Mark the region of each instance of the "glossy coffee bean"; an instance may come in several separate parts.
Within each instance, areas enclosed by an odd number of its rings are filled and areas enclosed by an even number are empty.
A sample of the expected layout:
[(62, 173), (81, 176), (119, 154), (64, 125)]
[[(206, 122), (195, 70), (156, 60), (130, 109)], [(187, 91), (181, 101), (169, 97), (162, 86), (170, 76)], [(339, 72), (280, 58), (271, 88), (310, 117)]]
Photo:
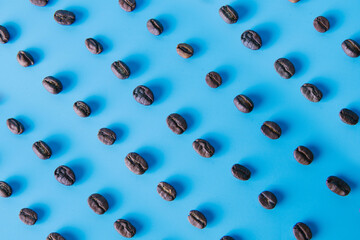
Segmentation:
[(314, 102), (318, 102), (322, 99), (323, 95), (321, 91), (314, 85), (312, 84), (306, 83), (302, 85), (300, 89), (303, 96), (309, 100), (309, 101)]
[(235, 239), (229, 236), (224, 236), (219, 240), (233, 240)]
[(179, 45), (178, 43), (176, 50), (179, 55), (184, 58), (191, 58), (189, 57), (193, 56), (194, 52), (193, 47), (188, 44), (184, 43), (180, 43)]
[(261, 48), (262, 44), (262, 41), (260, 36), (255, 31), (251, 30), (246, 30), (248, 31), (243, 32), (241, 36), (241, 40), (244, 46), (248, 48), (253, 50), (257, 50)]
[(127, 155), (125, 158), (125, 164), (129, 170), (138, 175), (141, 175), (145, 173), (148, 168), (148, 165), (144, 158), (138, 154), (134, 152), (132, 152), (128, 154)]
[(240, 180), (246, 181), (247, 180), (251, 177), (251, 173), (249, 169), (244, 166), (243, 166), (239, 164), (234, 164), (232, 167), (231, 171), (234, 177)]
[(208, 158), (212, 157), (215, 152), (215, 150), (213, 146), (207, 141), (203, 139), (196, 139), (193, 143), (192, 145), (194, 149), (199, 155), (203, 157)]
[(87, 38), (85, 41), (85, 45), (90, 52), (94, 54), (100, 54), (103, 50), (103, 48), (101, 44), (96, 40), (92, 38)]
[(123, 219), (119, 219), (115, 221), (114, 226), (115, 230), (121, 235), (124, 237), (128, 238), (132, 238), (136, 233), (136, 228), (128, 221)]
[(133, 11), (136, 7), (136, 1), (134, 0), (119, 0), (120, 7), (127, 12), (129, 12)]
[(4, 44), (8, 42), (10, 39), (10, 35), (6, 27), (0, 25), (0, 43)]
[(349, 57), (356, 58), (360, 56), (360, 48), (359, 44), (355, 41), (350, 39), (346, 39), (341, 45), (341, 46), (343, 50)]
[(76, 17), (74, 13), (66, 10), (57, 10), (54, 15), (54, 18), (56, 22), (62, 25), (70, 25), (74, 23), (76, 19)]
[(224, 5), (226, 6), (222, 6), (219, 10), (219, 13), (221, 17), (226, 23), (231, 24), (236, 23), (238, 20), (238, 14), (235, 9), (228, 5)]
[(55, 179), (60, 183), (66, 186), (70, 186), (74, 184), (76, 180), (74, 172), (69, 167), (62, 165), (63, 166), (59, 166), (54, 172)]
[(177, 194), (177, 193), (174, 187), (171, 185), (165, 182), (160, 182), (157, 186), (157, 191), (160, 196), (165, 200), (168, 201), (172, 201), (176, 198)]
[(116, 77), (123, 80), (123, 79), (128, 79), (131, 73), (129, 67), (123, 62), (119, 60), (112, 63), (111, 68), (112, 71)]
[(139, 86), (137, 86), (133, 91), (133, 96), (136, 101), (141, 104), (146, 106), (151, 105), (154, 101), (154, 97), (153, 93), (148, 87), (141, 85)]
[(355, 125), (357, 124), (359, 120), (359, 116), (356, 113), (349, 109), (344, 108), (340, 111), (339, 115), (341, 120), (342, 121), (347, 124), (351, 125)]
[(160, 35), (163, 31), (163, 26), (160, 21), (159, 21), (155, 19), (151, 19), (147, 21), (147, 28), (151, 34), (152, 32), (152, 34), (157, 36)]
[(195, 210), (191, 210), (188, 216), (188, 220), (193, 226), (198, 228), (201, 229), (205, 228), (207, 224), (207, 220), (205, 216), (199, 211)]
[(0, 196), (6, 198), (11, 196), (12, 194), (12, 189), (10, 185), (3, 181), (0, 181)]
[(18, 135), (24, 132), (24, 126), (17, 120), (13, 118), (9, 118), (8, 120), (7, 118), (6, 124), (9, 130), (13, 133)]
[(36, 212), (31, 209), (27, 208), (22, 208), (19, 214), (19, 216), (20, 220), (24, 223), (28, 225), (34, 225), (38, 219), (38, 216)]
[(30, 67), (28, 66), (34, 65), (34, 60), (32, 56), (27, 52), (23, 51), (19, 51), (17, 55), (17, 60), (21, 66), (26, 67)]
[(48, 0), (30, 0), (31, 3), (37, 6), (38, 6), (42, 7), (47, 5), (48, 4)]
[(99, 194), (96, 193), (89, 196), (87, 201), (89, 206), (95, 213), (100, 215), (105, 213), (109, 208), (108, 202), (106, 199), (106, 198)]
[(91, 110), (90, 108), (85, 102), (81, 101), (78, 101), (74, 103), (73, 108), (76, 114), (81, 117), (87, 117), (91, 114)]
[(277, 202), (277, 198), (276, 197), (273, 193), (268, 191), (263, 191), (258, 197), (258, 199), (261, 205), (266, 209), (272, 209), (276, 206)]
[(316, 17), (313, 22), (314, 27), (318, 32), (323, 33), (329, 30), (330, 26), (329, 20), (322, 16), (318, 16), (320, 17)]
[(174, 114), (171, 114), (167, 117), (166, 122), (168, 126), (171, 130), (172, 131), (177, 134), (181, 134), (185, 132), (187, 128), (187, 124), (185, 119), (180, 115), (176, 113), (172, 113)]
[(265, 121), (261, 127), (261, 130), (264, 135), (271, 139), (277, 139), (281, 136), (281, 132), (282, 132), (280, 127), (277, 123), (270, 121)]
[(240, 94), (235, 97), (233, 101), (235, 105), (238, 110), (244, 113), (249, 113), (253, 110), (254, 106), (254, 105), (251, 99), (248, 97), (244, 95)]
[(295, 73), (295, 68), (292, 62), (289, 60), (285, 58), (281, 58), (277, 60), (276, 60), (274, 64), (275, 69), (279, 75), (283, 78), (288, 79), (292, 77)]
[(314, 158), (313, 154), (309, 148), (303, 146), (299, 146), (294, 150), (293, 154), (296, 161), (300, 163), (300, 164), (307, 165), (311, 164)]
[(63, 90), (63, 86), (61, 82), (61, 81), (56, 78), (51, 76), (48, 76), (43, 79), (42, 84), (47, 91), (52, 94), (58, 94)]
[(293, 227), (293, 233), (296, 239), (299, 240), (310, 240), (312, 237), (312, 233), (309, 227), (305, 224), (301, 222), (297, 222)]
[(335, 176), (331, 176), (327, 178), (326, 183), (327, 187), (333, 192), (341, 196), (346, 196), (350, 193), (351, 189), (349, 185), (343, 180)]
[(54, 232), (52, 233), (51, 233), (47, 236), (46, 240), (65, 240), (65, 238), (58, 233)]
[(212, 88), (216, 88), (220, 86), (222, 83), (222, 79), (220, 75), (216, 72), (212, 71), (213, 72), (210, 72), (206, 75), (205, 80), (208, 86)]
[(52, 153), (51, 149), (45, 142), (41, 141), (38, 141), (33, 144), (32, 148), (35, 154), (41, 159), (46, 160), (44, 159), (49, 159), (51, 157)]
[(116, 133), (111, 130), (107, 128), (101, 128), (98, 133), (98, 135), (97, 135), (99, 140), (106, 145), (113, 145), (116, 140)]

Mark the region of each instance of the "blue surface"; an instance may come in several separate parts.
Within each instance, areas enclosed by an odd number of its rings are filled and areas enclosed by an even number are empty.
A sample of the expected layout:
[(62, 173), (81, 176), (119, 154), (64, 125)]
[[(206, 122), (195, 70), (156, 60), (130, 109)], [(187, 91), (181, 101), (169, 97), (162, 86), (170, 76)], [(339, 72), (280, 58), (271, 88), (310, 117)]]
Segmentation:
[[(0, 198), (0, 240), (25, 239), (45, 239), (50, 232), (57, 231), (69, 240), (123, 239), (113, 228), (113, 222), (119, 218), (129, 219), (139, 230), (134, 239), (180, 240), (185, 239), (219, 239), (227, 233), (238, 240), (264, 239), (268, 240), (293, 239), (292, 226), (300, 220), (310, 225), (315, 240), (359, 239), (360, 126), (349, 126), (341, 122), (337, 114), (344, 106), (360, 113), (359, 82), (359, 59), (353, 59), (345, 55), (340, 45), (347, 37), (360, 41), (360, 1), (306, 0), (293, 4), (286, 0), (242, 0), (238, 1), (196, 0), (171, 1), (157, 0), (137, 0), (138, 6), (134, 12), (128, 14), (120, 8), (117, 1), (70, 1), (50, 0), (49, 6), (42, 8), (34, 6), (26, 0), (0, 1), (0, 24), (8, 28), (12, 37), (9, 43), (0, 45), (0, 136), (0, 178), (13, 186), (14, 194), (9, 199)], [(124, 158), (131, 150), (140, 153), (149, 162), (149, 170), (142, 176), (135, 175), (125, 167)], [(188, 122), (190, 128), (180, 137), (169, 130), (165, 122), (166, 116), (174, 112), (182, 114)], [(341, 176), (353, 189), (347, 197), (339, 197), (327, 188), (325, 182), (329, 175)], [(273, 63), (279, 57), (287, 57), (295, 63), (296, 73), (290, 80), (281, 79), (274, 70)], [(97, 192), (103, 194), (110, 203), (110, 210), (100, 217), (87, 206), (87, 196)], [(132, 90), (141, 83), (154, 90), (155, 103), (147, 108), (133, 100)], [(251, 28), (261, 35), (264, 44), (260, 51), (252, 51), (244, 47), (240, 40), (241, 32)], [(73, 186), (67, 187), (57, 183), (52, 172), (63, 163), (75, 171), (77, 181)], [(192, 142), (197, 138), (205, 138), (215, 146), (216, 154), (210, 159), (201, 158), (192, 148)], [(318, 103), (311, 103), (300, 94), (300, 86), (307, 82), (314, 83), (324, 92), (324, 98)], [(315, 159), (310, 166), (299, 165), (293, 158), (293, 150), (299, 145), (306, 145), (314, 151)], [(260, 125), (267, 120), (277, 121), (283, 129), (283, 134), (279, 140), (270, 140), (260, 133)], [(159, 181), (167, 181), (175, 186), (179, 197), (174, 202), (166, 202), (155, 192)], [(48, 74), (57, 77), (64, 83), (64, 91), (56, 96), (49, 94), (40, 83)], [(218, 14), (218, 7), (230, 3), (239, 12), (240, 18), (237, 24), (227, 25)], [(255, 103), (254, 111), (249, 114), (240, 113), (233, 104), (233, 98), (240, 93), (248, 95)], [(187, 214), (192, 209), (202, 210), (208, 219), (208, 226), (201, 231), (188, 224)], [(264, 190), (274, 191), (279, 201), (275, 209), (267, 211), (258, 204), (257, 195)], [(73, 10), (78, 19), (73, 26), (61, 26), (52, 19), (57, 9)], [(45, 140), (53, 150), (53, 158), (44, 161), (37, 158), (31, 148), (34, 141)], [(114, 60), (122, 60), (129, 65), (132, 75), (128, 80), (118, 80), (109, 68)], [(120, 137), (114, 146), (106, 146), (97, 139), (97, 131), (103, 127), (111, 127)], [(27, 226), (18, 219), (18, 212), (25, 207), (34, 208), (39, 214), (39, 219), (35, 226)], [(252, 177), (247, 183), (234, 179), (230, 170), (234, 163), (240, 163), (252, 170)], [(204, 81), (206, 73), (213, 70), (219, 71), (225, 81), (217, 90), (209, 88)], [(72, 105), (79, 99), (89, 103), (93, 111), (89, 118), (80, 118), (73, 112)], [(11, 116), (24, 122), (26, 130), (20, 137), (7, 130), (5, 120)], [(35, 58), (36, 65), (28, 68), (21, 67), (16, 60), (18, 50), (28, 50)], [(165, 30), (161, 36), (153, 36), (145, 29), (148, 18), (156, 18), (163, 23)], [(316, 32), (311, 22), (320, 14), (330, 19), (331, 29), (323, 34)], [(104, 45), (104, 53), (94, 56), (85, 48), (84, 39), (94, 37)], [(177, 55), (175, 48), (181, 41), (193, 45), (195, 53), (191, 59), (183, 59)]]

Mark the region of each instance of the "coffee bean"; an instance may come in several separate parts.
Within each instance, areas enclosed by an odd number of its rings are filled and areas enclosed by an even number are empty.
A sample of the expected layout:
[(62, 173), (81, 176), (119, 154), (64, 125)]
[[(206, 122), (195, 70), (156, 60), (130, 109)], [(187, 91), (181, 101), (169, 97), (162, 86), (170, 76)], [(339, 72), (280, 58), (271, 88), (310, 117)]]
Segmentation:
[(148, 168), (148, 165), (144, 158), (142, 157), (138, 154), (134, 152), (132, 152), (128, 154), (127, 155), (125, 158), (125, 164), (129, 170), (138, 175), (141, 175), (145, 173)]
[(69, 167), (62, 165), (63, 166), (59, 166), (54, 172), (55, 179), (60, 183), (66, 186), (70, 186), (74, 184), (76, 180), (74, 172)]
[(43, 79), (42, 84), (46, 90), (50, 93), (54, 94), (58, 94), (63, 90), (63, 86), (60, 80), (56, 79), (57, 78), (50, 76), (48, 76)]
[(274, 64), (275, 69), (279, 75), (283, 78), (288, 79), (292, 77), (295, 73), (295, 68), (291, 61), (285, 58), (281, 58), (277, 60), (276, 60)]
[(113, 145), (116, 140), (116, 136), (115, 132), (107, 128), (101, 128), (98, 133), (98, 139), (103, 143), (106, 145)]
[(194, 52), (193, 48), (189, 44), (183, 43), (179, 43), (181, 44), (178, 44), (176, 49), (178, 54), (182, 57), (185, 58), (191, 58), (189, 57), (193, 56)]
[(122, 9), (128, 12), (129, 12), (133, 11), (136, 7), (136, 1), (134, 0), (119, 0), (119, 3)]
[(3, 181), (0, 181), (0, 196), (6, 198), (11, 196), (12, 194), (12, 189), (10, 185)]
[(355, 125), (357, 124), (359, 120), (359, 116), (356, 113), (349, 109), (344, 108), (340, 111), (339, 115), (341, 120), (345, 123), (351, 125)]
[(165, 182), (160, 182), (157, 186), (157, 191), (160, 196), (165, 200), (168, 201), (172, 201), (176, 198), (177, 194), (177, 193), (174, 187), (171, 185)]
[(299, 2), (301, 0), (289, 0), (290, 2), (295, 3)]
[(58, 233), (54, 232), (52, 233), (51, 233), (47, 236), (46, 240), (65, 240), (65, 238)]
[(310, 240), (312, 237), (312, 233), (309, 227), (305, 224), (301, 222), (299, 222), (295, 224), (293, 228), (293, 233), (296, 239), (299, 240)]
[(326, 183), (327, 187), (333, 192), (341, 196), (345, 196), (349, 194), (351, 190), (350, 186), (343, 180), (335, 176), (331, 176), (327, 178)]
[(271, 139), (278, 139), (281, 135), (281, 130), (280, 126), (276, 123), (271, 121), (265, 121), (261, 127), (261, 130), (264, 135)]
[(254, 105), (251, 99), (248, 97), (244, 95), (240, 94), (235, 97), (233, 101), (235, 105), (238, 110), (244, 113), (250, 113), (253, 109)]
[(147, 28), (149, 31), (151, 33), (157, 36), (158, 35), (160, 35), (163, 31), (163, 27), (160, 21), (159, 21), (155, 19), (151, 19), (147, 21)]
[(32, 148), (35, 154), (41, 159), (46, 160), (44, 159), (49, 159), (51, 157), (52, 153), (51, 149), (45, 142), (41, 141), (38, 141), (33, 144)]
[(201, 229), (205, 228), (207, 224), (207, 220), (205, 216), (199, 211), (195, 210), (191, 210), (188, 216), (188, 220), (193, 226), (198, 228)]
[(19, 214), (19, 216), (20, 220), (24, 223), (28, 225), (34, 225), (38, 219), (37, 213), (31, 209), (27, 208), (22, 208)]
[(203, 139), (196, 139), (193, 143), (192, 145), (194, 149), (199, 155), (203, 157), (208, 158), (212, 157), (215, 152), (215, 150), (213, 146), (207, 141)]
[(187, 128), (187, 124), (185, 119), (180, 115), (176, 113), (172, 113), (174, 114), (171, 114), (167, 117), (166, 122), (168, 126), (173, 132), (177, 134), (181, 134), (184, 133)]
[(73, 108), (76, 114), (81, 117), (87, 117), (91, 114), (91, 110), (90, 108), (85, 102), (81, 101), (78, 101), (74, 103)]
[(258, 197), (258, 199), (261, 205), (266, 209), (272, 209), (276, 206), (277, 202), (277, 198), (276, 197), (273, 193), (268, 191), (263, 191)]
[(312, 84), (306, 83), (302, 85), (300, 89), (303, 96), (307, 98), (309, 101), (314, 102), (318, 102), (322, 99), (323, 95), (321, 91), (314, 85)]
[(311, 150), (306, 147), (302, 146), (298, 146), (294, 151), (293, 153), (295, 160), (301, 164), (306, 165), (308, 165), (312, 163), (314, 157), (312, 152), (311, 151)]
[(356, 58), (360, 56), (360, 48), (359, 44), (355, 41), (350, 39), (346, 39), (341, 45), (343, 50), (349, 57)]
[(99, 194), (95, 193), (95, 194), (90, 195), (87, 201), (89, 206), (95, 213), (100, 215), (105, 213), (107, 211), (109, 207), (108, 202), (106, 199), (106, 198)]
[(38, 6), (42, 7), (47, 5), (48, 4), (48, 0), (30, 0), (31, 3), (37, 6)]
[(133, 96), (136, 101), (141, 104), (146, 106), (151, 105), (154, 101), (154, 97), (153, 93), (148, 87), (141, 85), (139, 86), (137, 86), (133, 91)]
[(244, 166), (243, 166), (239, 164), (234, 164), (232, 167), (231, 171), (234, 177), (240, 180), (244, 180), (245, 181), (249, 179), (251, 175), (251, 173), (249, 169)]
[(219, 10), (219, 13), (221, 17), (226, 23), (231, 24), (236, 23), (238, 20), (238, 14), (235, 9), (228, 5), (224, 5), (226, 6), (222, 6)]
[(205, 78), (206, 82), (207, 83), (209, 87), (214, 88), (215, 88), (219, 87), (222, 83), (222, 79), (220, 75), (216, 72), (212, 71), (207, 74)]
[(128, 79), (131, 73), (129, 67), (123, 62), (119, 60), (112, 63), (111, 68), (112, 72), (114, 73), (116, 77), (123, 80), (123, 79)]
[(90, 52), (94, 54), (100, 54), (103, 50), (103, 48), (101, 44), (96, 40), (92, 38), (87, 38), (85, 41), (85, 45)]
[(13, 118), (8, 118), (6, 122), (7, 126), (11, 132), (15, 134), (19, 134), (23, 133), (24, 129), (23, 125), (17, 120)]
[(255, 31), (251, 30), (247, 30), (241, 34), (241, 40), (244, 46), (248, 48), (253, 50), (257, 50), (261, 48), (262, 44), (262, 41), (260, 36)]
[(32, 56), (27, 52), (23, 51), (19, 51), (17, 55), (17, 60), (21, 66), (26, 67), (30, 67), (28, 66), (34, 65), (34, 60)]
[(0, 43), (4, 43), (3, 44), (7, 43), (10, 39), (10, 35), (6, 27), (0, 25)]
[(318, 16), (320, 17), (316, 17), (313, 22), (314, 27), (318, 32), (323, 33), (329, 30), (330, 26), (329, 20), (322, 16)]
[(65, 10), (57, 10), (54, 15), (54, 18), (56, 22), (62, 25), (70, 25), (74, 23), (76, 19), (75, 14), (72, 12)]
[(233, 240), (235, 239), (229, 236), (224, 236), (219, 240)]
[(114, 227), (118, 233), (124, 237), (128, 238), (132, 238), (136, 233), (136, 228), (128, 221), (123, 219), (119, 219), (115, 221), (114, 226)]

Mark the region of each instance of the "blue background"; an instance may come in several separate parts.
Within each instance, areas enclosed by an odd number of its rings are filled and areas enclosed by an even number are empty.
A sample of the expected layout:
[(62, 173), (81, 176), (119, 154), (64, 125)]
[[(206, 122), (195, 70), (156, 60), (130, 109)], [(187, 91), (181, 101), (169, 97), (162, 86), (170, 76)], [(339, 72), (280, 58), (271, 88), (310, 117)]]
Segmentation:
[[(341, 48), (342, 41), (349, 38), (360, 40), (360, 1), (302, 0), (296, 4), (283, 0), (241, 0), (237, 1), (199, 0), (166, 1), (162, 0), (137, 0), (138, 6), (134, 12), (128, 13), (121, 9), (117, 0), (97, 1), (82, 0), (70, 1), (51, 0), (46, 8), (36, 7), (26, 0), (0, 1), (0, 24), (8, 28), (11, 35), (11, 42), (0, 45), (0, 136), (0, 179), (12, 185), (14, 193), (9, 199), (0, 198), (0, 221), (1, 239), (45, 239), (50, 232), (57, 231), (69, 240), (123, 239), (113, 228), (113, 222), (120, 217), (130, 220), (138, 229), (134, 239), (180, 240), (185, 239), (218, 239), (227, 234), (238, 240), (263, 239), (271, 240), (294, 239), (292, 228), (296, 222), (303, 221), (311, 227), (315, 239), (359, 239), (360, 173), (359, 126), (350, 126), (341, 122), (337, 115), (344, 106), (360, 113), (359, 59), (353, 59), (345, 55)], [(138, 176), (129, 171), (124, 164), (124, 156), (135, 150), (149, 162), (149, 169), (144, 175)], [(347, 197), (339, 197), (327, 188), (325, 182), (329, 175), (341, 176), (353, 189)], [(96, 192), (105, 195), (111, 207), (106, 214), (98, 216), (87, 206), (87, 197)], [(296, 66), (296, 74), (289, 80), (282, 79), (274, 70), (273, 63), (279, 57), (288, 57)], [(183, 114), (190, 128), (182, 135), (178, 136), (170, 131), (164, 121), (173, 112)], [(244, 47), (240, 40), (241, 33), (249, 28), (257, 31), (263, 39), (263, 47), (258, 51), (252, 51)], [(147, 108), (133, 100), (132, 90), (142, 83), (154, 91), (155, 103)], [(53, 176), (54, 169), (63, 164), (74, 169), (77, 179), (73, 186), (67, 187), (58, 183)], [(215, 146), (216, 154), (210, 159), (201, 158), (192, 148), (192, 142), (197, 138), (205, 138)], [(315, 159), (310, 166), (302, 166), (293, 159), (293, 150), (299, 145), (305, 145), (314, 151)], [(300, 94), (300, 86), (305, 83), (314, 83), (323, 91), (324, 97), (318, 104), (310, 102)], [(166, 202), (155, 192), (159, 181), (167, 181), (176, 187), (179, 196), (172, 202)], [(284, 133), (278, 140), (271, 140), (262, 135), (260, 127), (265, 120), (277, 121)], [(73, 26), (62, 26), (53, 21), (53, 13), (59, 9), (72, 10), (78, 18)], [(40, 83), (48, 74), (58, 78), (64, 83), (64, 91), (58, 95), (49, 94)], [(251, 114), (243, 114), (233, 105), (233, 97), (242, 93), (248, 95), (256, 106)], [(188, 224), (187, 215), (191, 209), (201, 210), (208, 219), (208, 226), (201, 231)], [(229, 26), (220, 17), (217, 10), (224, 4), (231, 4), (239, 13), (239, 22)], [(53, 150), (53, 157), (44, 161), (37, 158), (31, 147), (34, 141), (45, 140)], [(273, 191), (280, 201), (274, 210), (265, 210), (258, 202), (258, 194), (265, 190)], [(128, 64), (132, 73), (128, 80), (118, 80), (110, 70), (111, 62), (121, 60)], [(113, 146), (106, 146), (97, 139), (97, 131), (103, 127), (109, 127), (117, 132), (119, 138)], [(18, 219), (18, 212), (25, 207), (35, 208), (40, 218), (35, 226), (27, 226)], [(236, 163), (244, 164), (252, 171), (251, 179), (245, 182), (235, 179), (231, 173), (231, 166)], [(80, 118), (73, 112), (72, 105), (78, 99), (88, 103), (94, 111), (88, 119)], [(205, 74), (215, 69), (223, 76), (223, 84), (217, 89), (210, 89), (205, 82)], [(22, 135), (14, 135), (6, 128), (5, 120), (11, 117), (19, 119), (27, 128)], [(16, 60), (18, 50), (27, 50), (34, 56), (36, 64), (28, 68), (21, 67)], [(323, 34), (316, 32), (312, 25), (313, 19), (321, 14), (330, 20), (331, 29)], [(94, 56), (85, 48), (84, 39), (94, 37), (104, 45), (104, 52)], [(146, 20), (156, 18), (162, 22), (165, 30), (161, 36), (151, 35), (146, 28)], [(190, 43), (195, 49), (195, 55), (189, 59), (178, 57), (175, 46), (182, 42)]]

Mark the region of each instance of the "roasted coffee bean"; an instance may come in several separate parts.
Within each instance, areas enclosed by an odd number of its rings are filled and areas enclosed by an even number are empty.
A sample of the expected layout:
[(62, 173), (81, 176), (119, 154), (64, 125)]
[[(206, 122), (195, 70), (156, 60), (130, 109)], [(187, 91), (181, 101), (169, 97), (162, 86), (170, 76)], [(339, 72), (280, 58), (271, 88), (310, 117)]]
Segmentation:
[(241, 40), (244, 46), (248, 48), (253, 50), (257, 50), (261, 48), (262, 44), (262, 41), (260, 36), (255, 31), (251, 30), (246, 30), (248, 31), (243, 32), (241, 36)]
[(264, 135), (271, 139), (278, 139), (281, 135), (281, 130), (280, 126), (276, 123), (271, 121), (265, 121), (261, 127), (261, 130)]
[(236, 23), (238, 20), (238, 14), (235, 9), (228, 5), (224, 5), (226, 6), (222, 6), (219, 10), (219, 13), (221, 17), (226, 23), (231, 24)]
[(221, 240), (233, 240), (235, 239), (229, 236), (225, 236), (220, 239)]
[(314, 102), (318, 102), (322, 99), (323, 95), (321, 91), (314, 85), (312, 84), (306, 83), (302, 85), (300, 89), (303, 96), (307, 98), (309, 101)]
[(117, 78), (121, 79), (125, 79), (129, 78), (129, 77), (131, 73), (129, 68), (124, 62), (120, 61), (116, 61), (112, 63), (111, 68), (112, 72), (114, 73)]
[(253, 109), (254, 105), (251, 99), (248, 97), (244, 95), (240, 94), (235, 97), (233, 101), (238, 110), (244, 113), (250, 113)]
[(153, 93), (148, 87), (141, 85), (139, 86), (137, 86), (133, 91), (133, 96), (136, 101), (141, 104), (146, 106), (151, 105), (154, 101), (154, 97)]
[(297, 162), (304, 165), (308, 165), (312, 163), (314, 157), (312, 152), (311, 151), (311, 150), (306, 147), (302, 146), (298, 146), (294, 151), (293, 155)]
[(277, 198), (276, 197), (273, 193), (268, 191), (263, 191), (258, 197), (258, 199), (260, 203), (264, 208), (268, 209), (272, 209), (276, 206), (277, 202)]
[(234, 177), (240, 180), (244, 180), (244, 181), (248, 180), (251, 176), (251, 173), (249, 169), (244, 166), (243, 166), (239, 164), (234, 164), (232, 167), (231, 171)]
[(19, 214), (19, 216), (20, 220), (24, 223), (28, 225), (34, 225), (38, 219), (37, 213), (31, 209), (27, 208), (22, 208)]
[(185, 58), (191, 58), (189, 57), (193, 56), (194, 52), (193, 48), (189, 44), (183, 43), (179, 43), (181, 44), (178, 44), (176, 49), (178, 54), (182, 57)]
[(12, 194), (12, 189), (10, 185), (3, 181), (0, 181), (0, 196), (6, 198), (11, 196)]
[(274, 64), (275, 69), (279, 75), (283, 78), (288, 79), (292, 77), (295, 73), (295, 68), (292, 62), (285, 58), (281, 58), (277, 60), (276, 60)]
[(305, 224), (301, 222), (299, 222), (294, 225), (293, 230), (294, 235), (297, 240), (310, 240), (312, 237), (312, 233), (309, 227)]
[(290, 2), (295, 3), (299, 2), (301, 0), (289, 0)]
[(48, 76), (43, 79), (42, 84), (46, 90), (50, 93), (54, 94), (58, 94), (63, 90), (63, 86), (60, 80), (56, 79), (57, 78), (50, 76)]
[(103, 48), (101, 44), (96, 40), (92, 38), (87, 38), (85, 41), (85, 45), (90, 52), (94, 54), (100, 54), (103, 50)]
[(207, 224), (207, 220), (205, 216), (199, 211), (195, 210), (191, 210), (188, 216), (188, 220), (193, 226), (198, 228), (201, 229), (205, 228)]
[(168, 126), (174, 133), (178, 134), (182, 134), (187, 128), (187, 124), (185, 119), (180, 115), (176, 113), (172, 113), (174, 114), (171, 114), (167, 117), (166, 122)]
[(98, 135), (97, 135), (99, 140), (106, 145), (113, 145), (116, 140), (116, 133), (111, 130), (107, 128), (101, 128), (98, 133)]
[(145, 173), (148, 168), (148, 165), (144, 158), (142, 157), (138, 154), (134, 152), (132, 152), (128, 154), (127, 155), (125, 158), (125, 164), (128, 168), (129, 170), (138, 175), (141, 175)]
[(87, 117), (91, 114), (91, 110), (90, 108), (85, 102), (81, 101), (78, 101), (74, 103), (73, 108), (76, 114), (81, 117)]
[(343, 50), (349, 57), (356, 58), (360, 56), (360, 48), (359, 44), (355, 41), (350, 39), (346, 39), (341, 45)]
[(59, 166), (54, 172), (55, 179), (60, 183), (66, 186), (70, 186), (74, 184), (76, 180), (74, 172), (69, 167), (62, 165), (63, 166)]
[(203, 139), (196, 139), (193, 143), (192, 145), (194, 149), (199, 155), (203, 157), (208, 158), (212, 157), (215, 152), (215, 150), (213, 146), (207, 141)]
[(35, 154), (41, 159), (46, 160), (44, 159), (49, 159), (51, 157), (52, 153), (51, 149), (45, 142), (41, 141), (38, 141), (33, 144), (32, 148)]
[(0, 43), (4, 43), (3, 44), (7, 43), (10, 39), (10, 35), (7, 29), (8, 28), (4, 28), (6, 27), (0, 25)]
[(119, 219), (115, 221), (114, 226), (114, 227), (118, 233), (124, 237), (128, 238), (132, 238), (136, 233), (136, 228), (128, 221), (123, 219)]
[(335, 176), (331, 176), (327, 178), (326, 183), (327, 187), (333, 192), (341, 196), (345, 196), (349, 194), (351, 190), (350, 186), (343, 180)]
[(17, 55), (17, 60), (21, 66), (26, 67), (30, 67), (28, 66), (34, 65), (34, 60), (32, 56), (27, 52), (23, 51), (19, 51)]
[(134, 0), (119, 0), (119, 3), (122, 9), (128, 12), (129, 12), (133, 11), (136, 7), (136, 1)]
[(177, 193), (174, 187), (171, 185), (165, 182), (160, 182), (157, 186), (157, 191), (160, 196), (165, 200), (168, 201), (172, 201), (176, 198), (177, 194)]
[(149, 31), (151, 33), (157, 36), (158, 35), (160, 35), (163, 31), (163, 26), (160, 21), (159, 21), (155, 19), (151, 19), (147, 21), (147, 28)]
[(52, 233), (51, 233), (47, 236), (46, 240), (65, 240), (65, 238), (58, 233), (54, 232)]
[(76, 19), (75, 14), (72, 12), (65, 10), (57, 10), (54, 15), (54, 17), (55, 21), (62, 25), (70, 25), (74, 23)]
[(222, 79), (220, 75), (216, 72), (212, 71), (207, 74), (205, 78), (206, 82), (207, 83), (209, 87), (214, 88), (215, 88), (219, 87), (222, 83)]
[(349, 109), (344, 108), (340, 111), (339, 115), (341, 120), (345, 123), (351, 125), (355, 125), (357, 124), (359, 120), (359, 116), (356, 113)]
[(48, 0), (30, 0), (31, 3), (37, 6), (38, 6), (42, 7), (47, 5), (48, 4)]
[(313, 22), (314, 27), (318, 32), (323, 33), (329, 30), (330, 26), (329, 20), (322, 16), (318, 16), (320, 17), (316, 17)]
[(24, 128), (22, 124), (17, 120), (13, 118), (8, 118), (6, 122), (7, 126), (12, 133), (16, 134), (20, 134), (24, 132)]
[(87, 201), (89, 206), (95, 213), (100, 215), (105, 213), (109, 208), (108, 202), (106, 199), (106, 198), (99, 194), (95, 193), (95, 194), (90, 195)]

